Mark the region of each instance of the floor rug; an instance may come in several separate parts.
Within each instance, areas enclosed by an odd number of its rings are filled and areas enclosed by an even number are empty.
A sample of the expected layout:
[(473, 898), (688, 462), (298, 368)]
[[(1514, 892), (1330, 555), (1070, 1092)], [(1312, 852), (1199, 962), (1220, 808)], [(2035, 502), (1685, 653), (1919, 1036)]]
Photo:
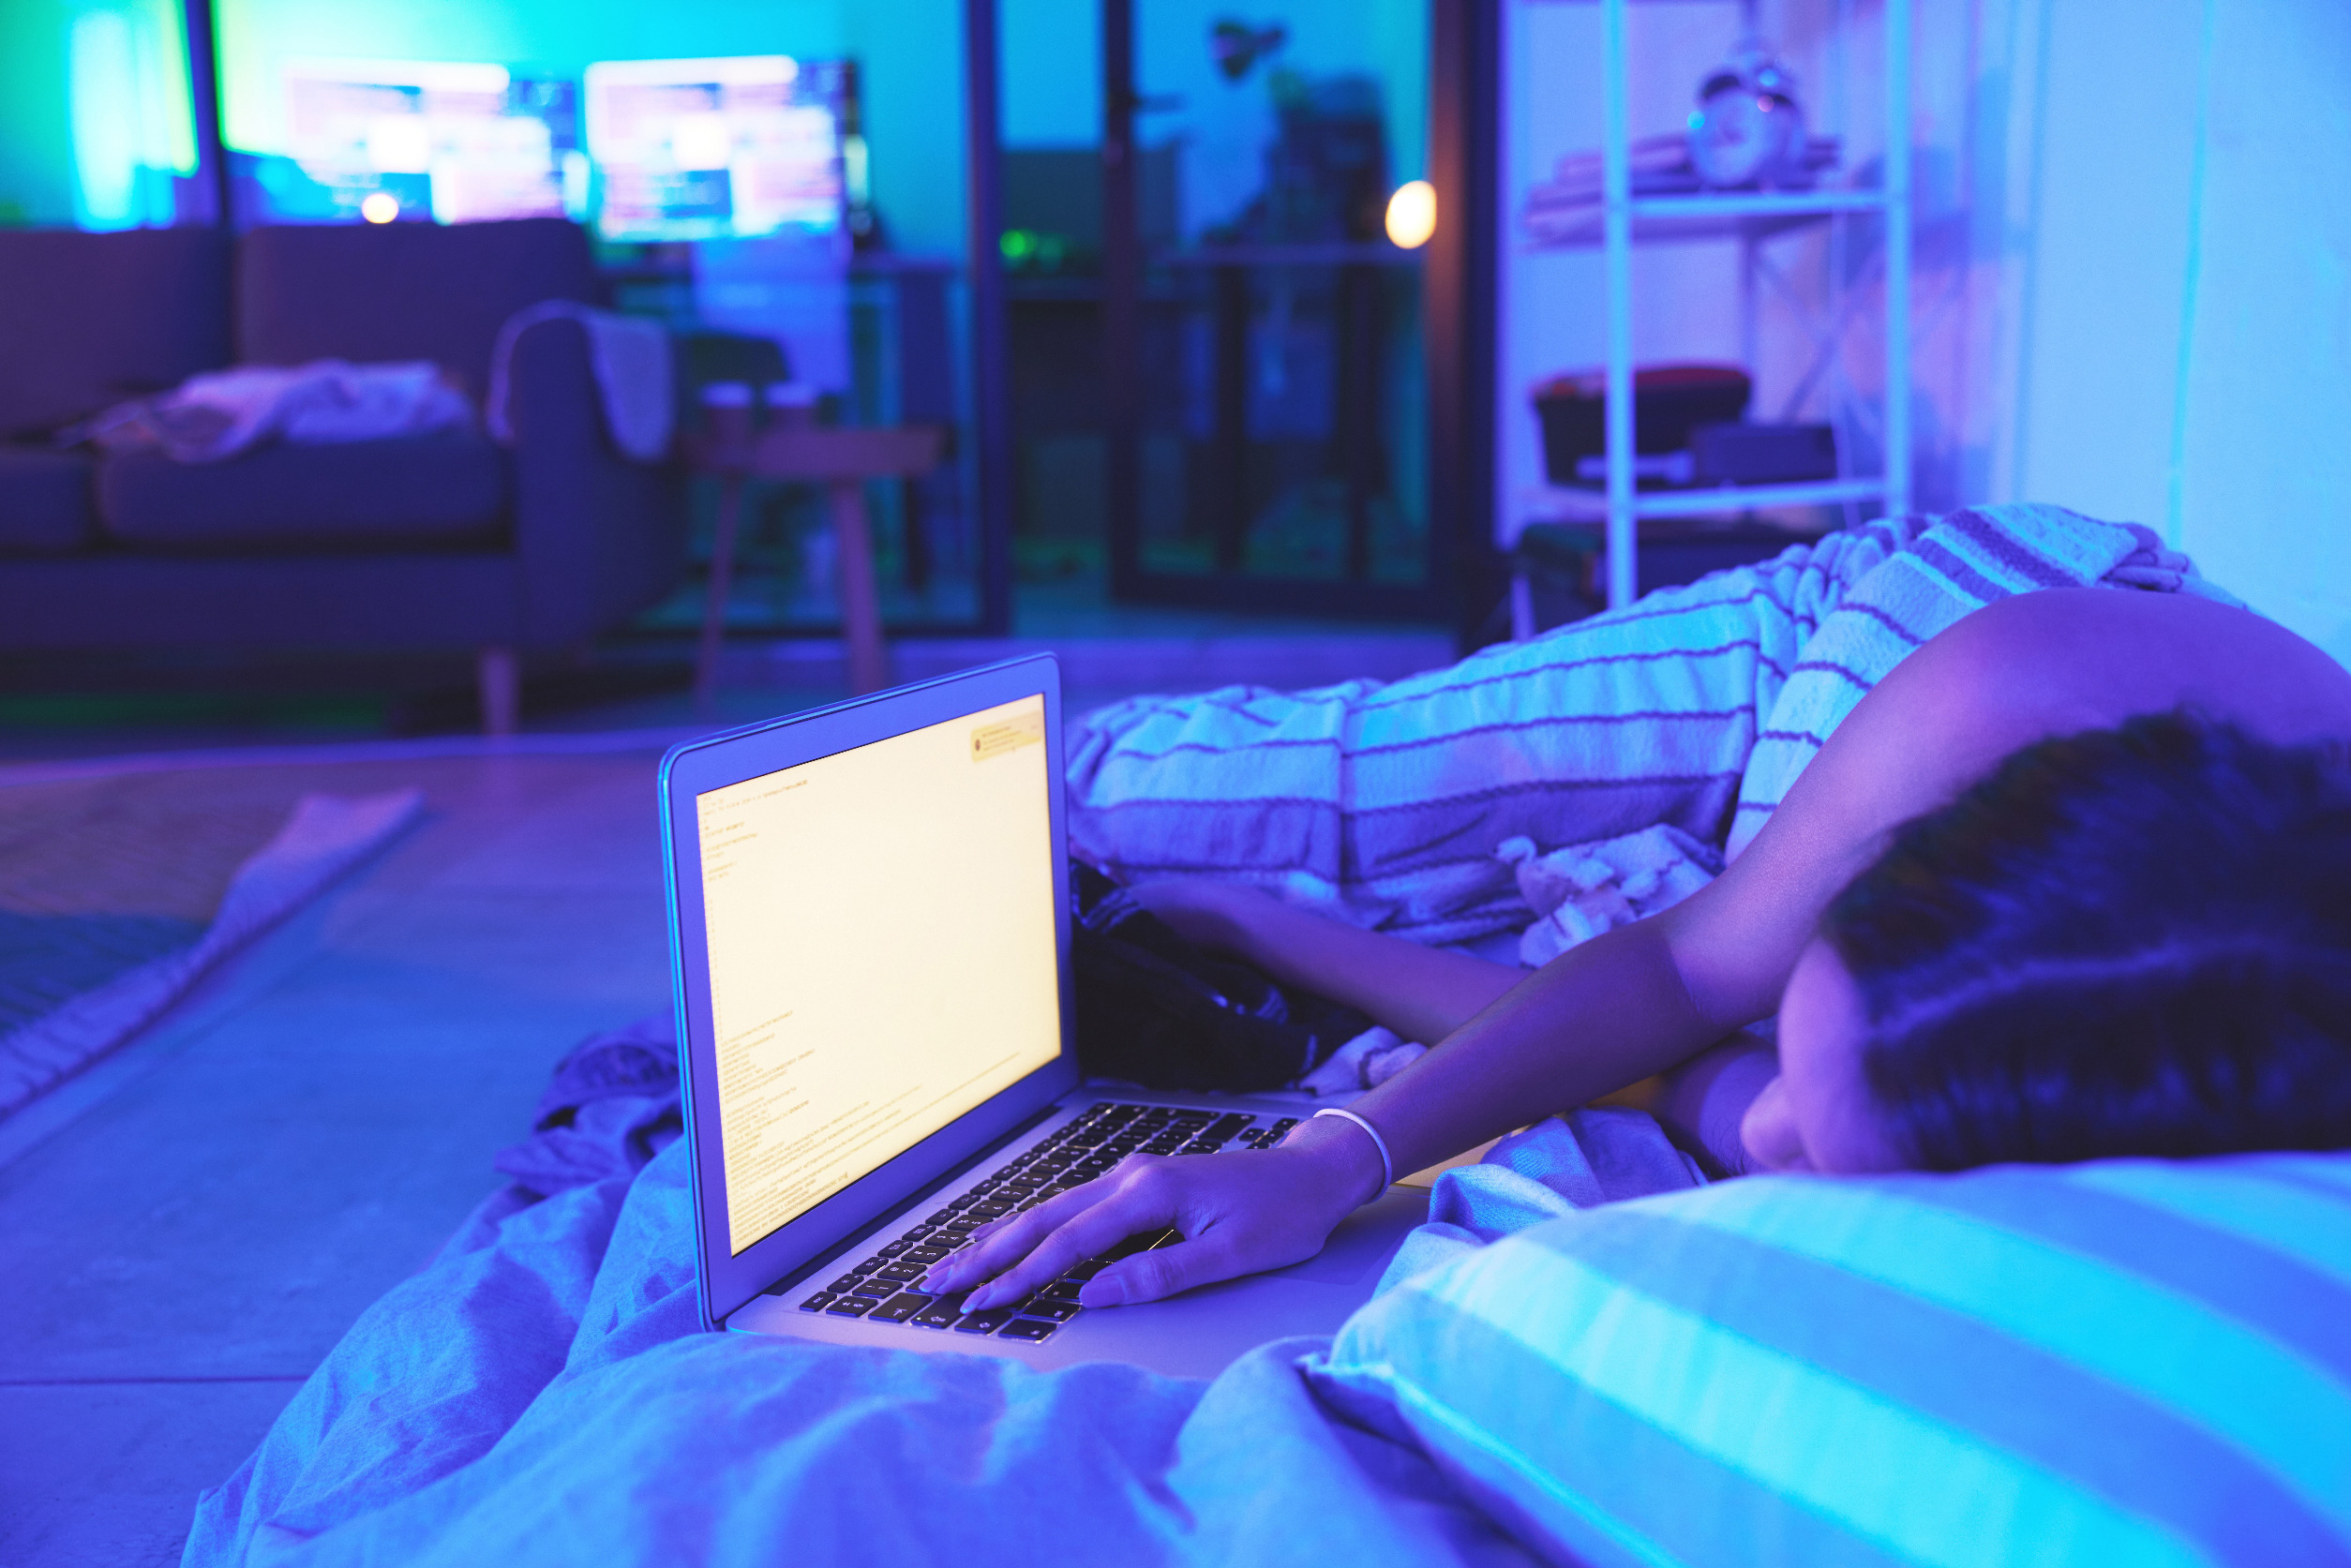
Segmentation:
[(412, 785), (356, 796), (307, 789), (301, 769), (222, 769), (0, 785), (0, 1117), (22, 1105), (149, 1023), (219, 960), (314, 897), (335, 878), (397, 834), (422, 809), (423, 792)]

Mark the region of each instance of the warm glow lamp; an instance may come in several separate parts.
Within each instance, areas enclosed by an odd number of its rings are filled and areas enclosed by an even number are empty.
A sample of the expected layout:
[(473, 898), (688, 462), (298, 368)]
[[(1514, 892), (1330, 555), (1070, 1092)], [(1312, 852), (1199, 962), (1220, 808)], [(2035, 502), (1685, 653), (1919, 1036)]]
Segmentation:
[(1391, 243), (1401, 248), (1416, 248), (1426, 244), (1433, 235), (1437, 219), (1436, 194), (1432, 186), (1425, 180), (1414, 180), (1400, 186), (1391, 196), (1385, 211), (1385, 231)]
[(360, 213), (364, 219), (370, 224), (389, 224), (398, 217), (400, 209), (398, 200), (387, 192), (379, 191), (367, 195), (360, 204)]

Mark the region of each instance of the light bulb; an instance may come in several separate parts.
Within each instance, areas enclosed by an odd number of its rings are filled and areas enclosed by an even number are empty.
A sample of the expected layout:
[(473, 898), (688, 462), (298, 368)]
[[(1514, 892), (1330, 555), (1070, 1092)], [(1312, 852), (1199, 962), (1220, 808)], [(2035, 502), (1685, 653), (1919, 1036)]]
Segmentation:
[(397, 217), (400, 208), (397, 199), (389, 193), (379, 191), (366, 197), (360, 204), (360, 214), (367, 222), (373, 224), (389, 224)]
[(1416, 248), (1428, 243), (1435, 231), (1437, 219), (1437, 200), (1433, 187), (1426, 180), (1414, 180), (1400, 186), (1391, 196), (1385, 211), (1385, 231), (1390, 242), (1401, 249)]

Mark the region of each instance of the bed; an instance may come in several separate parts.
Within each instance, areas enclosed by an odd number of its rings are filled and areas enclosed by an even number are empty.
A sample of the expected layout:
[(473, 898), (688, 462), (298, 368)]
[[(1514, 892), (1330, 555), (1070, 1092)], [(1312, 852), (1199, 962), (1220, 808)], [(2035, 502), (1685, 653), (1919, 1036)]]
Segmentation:
[(1708, 1185), (1642, 1113), (1599, 1109), (1544, 1123), (1437, 1181), (1431, 1210), (1370, 1303), (1333, 1338), (1269, 1343), (1205, 1383), (1102, 1363), (1041, 1374), (997, 1359), (813, 1346), (698, 1330), (682, 1156), (651, 1029), (575, 1053), (538, 1135), (502, 1163), (561, 1191), (502, 1188), (432, 1262), (363, 1314), (238, 1472), (202, 1500), (185, 1561), (202, 1565), (875, 1562), (1200, 1564), (2309, 1562), (2351, 1561), (2351, 1155), (1998, 1169), (1954, 1176), (1750, 1178)]

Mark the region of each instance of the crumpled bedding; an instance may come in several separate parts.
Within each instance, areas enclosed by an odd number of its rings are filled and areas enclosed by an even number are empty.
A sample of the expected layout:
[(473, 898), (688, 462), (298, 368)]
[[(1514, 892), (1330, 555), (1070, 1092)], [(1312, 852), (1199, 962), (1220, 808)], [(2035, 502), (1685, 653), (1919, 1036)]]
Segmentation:
[[(1044, 1373), (989, 1358), (819, 1346), (697, 1328), (683, 1141), (670, 1141), (635, 1175), (623, 1169), (539, 1201), (518, 1187), (495, 1198), (430, 1265), (369, 1308), (297, 1395), (252, 1458), (200, 1503), (185, 1563), (272, 1565), (871, 1562), (1204, 1564), (1517, 1564), (1556, 1557), (1548, 1543), (1519, 1541), (1459, 1496), (1419, 1450), (1368, 1431), (1319, 1402), (1295, 1363), (1326, 1342), (1301, 1338), (1262, 1347), (1207, 1383), (1106, 1363)], [(1645, 1115), (1603, 1110), (1546, 1123), (1438, 1181), (1430, 1223), (1406, 1244), (1390, 1281), (1521, 1226), (1585, 1204), (1692, 1185), (1700, 1178)], [(609, 1097), (633, 1099), (623, 1051)]]

